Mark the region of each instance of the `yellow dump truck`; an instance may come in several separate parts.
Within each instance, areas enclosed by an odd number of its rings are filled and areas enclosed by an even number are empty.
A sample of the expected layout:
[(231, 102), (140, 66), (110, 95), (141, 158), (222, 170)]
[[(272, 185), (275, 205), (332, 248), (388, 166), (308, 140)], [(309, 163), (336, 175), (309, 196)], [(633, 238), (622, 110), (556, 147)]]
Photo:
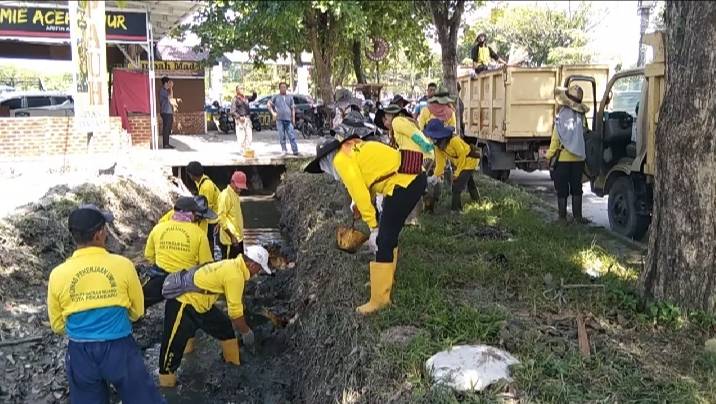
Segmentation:
[[(461, 95), (464, 105), (465, 136), (472, 139), (482, 150), (480, 168), (483, 173), (497, 179), (506, 180), (511, 169), (518, 168), (529, 171), (547, 167), (545, 155), (549, 145), (557, 109), (554, 93), (556, 87), (576, 83), (584, 90), (584, 102), (595, 111), (597, 95), (603, 93), (609, 74), (609, 68), (605, 65), (565, 65), (563, 66), (531, 68), (521, 67), (509, 67), (482, 73), (474, 77), (466, 76), (457, 78), (462, 87)], [(592, 128), (592, 111), (588, 116)]]
[(586, 134), (587, 170), (593, 192), (600, 196), (608, 195), (608, 214), (611, 230), (636, 240), (643, 237), (651, 220), (653, 201), (653, 189), (655, 170), (655, 132), (665, 88), (665, 55), (662, 32), (645, 35), (644, 43), (653, 49), (653, 61), (643, 68), (619, 72), (609, 80), (597, 110), (594, 130)]

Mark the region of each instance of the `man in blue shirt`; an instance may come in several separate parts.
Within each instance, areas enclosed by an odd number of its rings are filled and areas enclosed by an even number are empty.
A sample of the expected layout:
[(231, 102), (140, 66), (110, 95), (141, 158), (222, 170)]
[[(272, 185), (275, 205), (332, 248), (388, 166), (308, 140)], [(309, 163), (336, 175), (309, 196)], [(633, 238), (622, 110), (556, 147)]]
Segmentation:
[(286, 140), (288, 137), (294, 156), (299, 154), (294, 131), (295, 119), (295, 106), (292, 95), (287, 94), (287, 85), (284, 81), (279, 84), (280, 94), (274, 96), (267, 104), (269, 110), (276, 121), (277, 128), (279, 135), (280, 144), (284, 154), (287, 154)]
[(427, 89), (426, 95), (420, 98), (416, 104), (416, 106), (413, 112), (413, 115), (416, 120), (420, 114), (422, 108), (426, 107), (428, 103), (428, 99), (433, 97), (437, 89), (437, 84), (433, 82), (428, 84)]
[(173, 95), (173, 81), (165, 76), (161, 78), (162, 86), (159, 94), (160, 102), (160, 113), (162, 120), (162, 148), (167, 149), (173, 149), (169, 142), (169, 139), (173, 124), (173, 116), (174, 110), (171, 102), (171, 98)]

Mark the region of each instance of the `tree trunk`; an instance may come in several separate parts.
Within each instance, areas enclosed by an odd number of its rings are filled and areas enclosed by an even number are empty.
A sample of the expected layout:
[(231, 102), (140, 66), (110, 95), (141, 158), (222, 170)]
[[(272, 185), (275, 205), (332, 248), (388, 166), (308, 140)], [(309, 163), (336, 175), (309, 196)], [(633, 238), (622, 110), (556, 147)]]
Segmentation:
[(465, 0), (453, 0), (449, 1), (428, 1), (427, 4), (431, 13), (433, 21), (438, 37), (438, 41), (441, 46), (441, 57), (443, 72), (443, 85), (446, 86), (451, 95), (457, 96), (457, 45), (458, 33), (464, 8)]
[(335, 54), (337, 41), (335, 41), (334, 34), (336, 30), (336, 19), (328, 12), (322, 13), (317, 8), (309, 7), (306, 16), (306, 28), (311, 49), (313, 56), (313, 66), (315, 70), (316, 83), (318, 88), (318, 94), (325, 104), (329, 104), (333, 102), (332, 70), (333, 66), (333, 58)]
[(354, 71), (356, 77), (357, 83), (362, 84), (367, 83), (366, 77), (362, 65), (362, 48), (360, 40), (354, 40), (352, 46), (352, 59)]
[(669, 1), (666, 12), (666, 90), (655, 138), (656, 152), (656, 168), (653, 215), (646, 266), (640, 278), (640, 288), (647, 297), (666, 300), (691, 308), (701, 309), (716, 314), (716, 59), (716, 51), (713, 46), (705, 46), (705, 39), (716, 38), (716, 3)]

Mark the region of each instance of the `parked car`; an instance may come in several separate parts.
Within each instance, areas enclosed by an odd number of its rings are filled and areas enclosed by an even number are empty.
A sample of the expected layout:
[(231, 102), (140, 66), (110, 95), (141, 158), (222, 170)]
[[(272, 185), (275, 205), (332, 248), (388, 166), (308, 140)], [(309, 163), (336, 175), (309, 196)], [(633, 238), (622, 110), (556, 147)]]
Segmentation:
[(27, 91), (21, 92), (7, 92), (0, 94), (0, 116), (8, 117), (35, 116), (74, 116), (74, 106), (72, 97), (68, 94), (59, 92)]
[[(267, 104), (275, 95), (262, 96), (252, 103), (250, 103), (250, 111), (252, 115), (256, 114), (262, 128), (267, 128), (276, 129), (276, 123), (268, 108)], [(307, 95), (293, 94), (293, 98), (296, 109), (297, 120), (305, 112), (312, 109), (315, 103), (311, 97)]]

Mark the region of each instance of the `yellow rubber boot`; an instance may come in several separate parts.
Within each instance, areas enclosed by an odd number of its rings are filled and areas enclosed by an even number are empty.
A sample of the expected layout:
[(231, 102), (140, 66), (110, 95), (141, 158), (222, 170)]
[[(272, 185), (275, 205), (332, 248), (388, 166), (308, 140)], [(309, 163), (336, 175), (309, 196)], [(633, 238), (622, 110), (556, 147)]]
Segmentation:
[(370, 284), (371, 292), (369, 302), (355, 309), (359, 314), (364, 315), (370, 314), (391, 304), (390, 298), (393, 282), (395, 267), (393, 262), (386, 263), (370, 262)]
[(188, 339), (184, 350), (184, 354), (188, 354), (193, 352), (195, 348), (195, 337), (191, 337), (193, 338)]
[(234, 338), (229, 340), (221, 341), (221, 345), (224, 359), (226, 363), (231, 363), (236, 365), (240, 365), (240, 354), (239, 347), (237, 339)]
[(398, 248), (395, 248), (393, 251), (393, 272), (395, 272), (395, 269), (397, 265), (398, 255)]
[(175, 387), (176, 385), (177, 379), (175, 373), (163, 374), (159, 373), (159, 383), (160, 387)]

